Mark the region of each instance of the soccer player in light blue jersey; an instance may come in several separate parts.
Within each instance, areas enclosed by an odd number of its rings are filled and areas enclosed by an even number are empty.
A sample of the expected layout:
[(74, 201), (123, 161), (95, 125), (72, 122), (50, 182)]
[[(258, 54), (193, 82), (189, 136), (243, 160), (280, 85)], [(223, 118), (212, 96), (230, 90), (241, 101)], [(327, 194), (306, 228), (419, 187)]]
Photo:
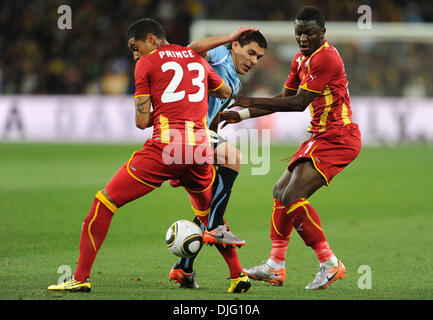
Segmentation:
[[(213, 196), (209, 212), (207, 228), (204, 232), (203, 241), (221, 248), (230, 248), (224, 256), (229, 267), (234, 261), (238, 261), (235, 246), (243, 246), (246, 242), (233, 234), (227, 226), (223, 217), (230, 197), (232, 186), (240, 171), (241, 153), (236, 147), (231, 145), (223, 138), (217, 134), (219, 119), (219, 113), (229, 106), (231, 100), (241, 90), (242, 85), (238, 75), (243, 75), (256, 65), (265, 52), (268, 44), (262, 34), (255, 28), (246, 28), (242, 27), (230, 34), (202, 39), (194, 41), (188, 46), (204, 57), (212, 67), (232, 89), (232, 97), (225, 99), (209, 96), (207, 120), (210, 129), (212, 146), (214, 150), (215, 163), (218, 168), (213, 185)], [(193, 266), (194, 258), (180, 259), (170, 272), (170, 279), (179, 283), (180, 287), (197, 288)], [(240, 275), (241, 281), (247, 281), (246, 276)], [(172, 181), (171, 185), (176, 187), (176, 181)], [(238, 114), (242, 117), (242, 111)]]

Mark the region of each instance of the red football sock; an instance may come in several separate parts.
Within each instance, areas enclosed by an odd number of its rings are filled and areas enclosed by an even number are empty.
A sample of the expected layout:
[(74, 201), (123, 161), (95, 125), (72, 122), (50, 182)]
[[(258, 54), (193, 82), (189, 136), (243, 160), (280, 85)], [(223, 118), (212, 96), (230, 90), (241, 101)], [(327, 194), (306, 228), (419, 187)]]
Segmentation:
[(272, 247), (270, 257), (270, 259), (278, 263), (285, 261), (286, 254), (288, 245), (293, 228), (293, 226), (287, 213), (285, 212), (287, 211), (282, 202), (276, 199), (274, 199), (271, 221), (271, 229), (270, 236), (272, 240)]
[(326, 238), (322, 229), (320, 219), (316, 211), (306, 199), (302, 198), (289, 203), (286, 207), (287, 212), (290, 219), (294, 227), (303, 240), (306, 245), (312, 247), (326, 240)]
[(221, 245), (217, 244), (216, 246), (218, 250), (225, 260), (229, 268), (230, 272), (230, 278), (232, 279), (239, 278), (240, 274), (244, 271), (240, 263), (237, 253), (236, 248), (232, 247), (225, 247), (225, 248)]
[(271, 219), (271, 229), (270, 236), (272, 240), (280, 240), (289, 241), (293, 228), (290, 218), (287, 213), (287, 209), (286, 209), (281, 201), (274, 199), (274, 201)]
[(270, 257), (270, 259), (276, 262), (277, 263), (281, 263), (285, 261), (286, 254), (289, 241), (285, 240), (273, 240), (272, 243), (272, 247)]
[(272, 206), (271, 229), (271, 237), (272, 241), (275, 240), (283, 240), (288, 241), (290, 238), (291, 233), (292, 235), (293, 226), (287, 213), (287, 209), (286, 209), (281, 201), (274, 199), (274, 205)]
[(319, 263), (322, 263), (330, 259), (334, 254), (329, 245), (327, 241), (325, 241), (312, 245), (312, 248), (317, 256)]
[(80, 281), (86, 281), (89, 275), (98, 251), (106, 237), (113, 214), (116, 209), (112, 204), (106, 202), (106, 198), (99, 191), (88, 214), (83, 223), (79, 247), (80, 253), (77, 268), (74, 275), (75, 280)]

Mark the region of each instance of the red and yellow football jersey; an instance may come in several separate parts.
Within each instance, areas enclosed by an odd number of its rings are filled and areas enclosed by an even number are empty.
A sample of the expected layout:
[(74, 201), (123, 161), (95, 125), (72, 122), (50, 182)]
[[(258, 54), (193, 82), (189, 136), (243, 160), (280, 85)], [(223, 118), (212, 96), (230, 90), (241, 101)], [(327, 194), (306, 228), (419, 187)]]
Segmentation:
[(136, 65), (135, 72), (135, 96), (150, 96), (153, 108), (153, 139), (158, 140), (163, 143), (179, 143), (191, 145), (203, 144), (203, 140), (209, 137), (202, 132), (207, 132), (206, 116), (208, 108), (208, 91), (213, 91), (218, 89), (223, 85), (223, 81), (202, 57), (198, 55), (191, 49), (174, 44), (168, 44), (160, 47), (151, 53), (140, 58)]
[(344, 126), (353, 122), (348, 89), (348, 83), (344, 68), (344, 63), (337, 50), (325, 40), (322, 46), (309, 56), (305, 56), (300, 52), (294, 56), (291, 66), (291, 71), (285, 83), (285, 87), (292, 90), (298, 90), (299, 87), (305, 90), (321, 93), (310, 103), (309, 107), (311, 114), (311, 124), (307, 130), (312, 133), (316, 133)]

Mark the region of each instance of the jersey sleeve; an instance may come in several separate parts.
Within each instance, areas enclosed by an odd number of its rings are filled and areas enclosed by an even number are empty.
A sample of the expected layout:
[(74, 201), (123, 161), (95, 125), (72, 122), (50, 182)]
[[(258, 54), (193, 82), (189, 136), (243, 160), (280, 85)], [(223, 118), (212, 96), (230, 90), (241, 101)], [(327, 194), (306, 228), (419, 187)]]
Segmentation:
[(292, 90), (297, 90), (300, 83), (299, 77), (297, 71), (298, 65), (297, 67), (298, 61), (297, 63), (296, 59), (293, 59), (291, 65), (291, 71), (284, 85), (285, 88)]
[(147, 64), (145, 59), (139, 59), (137, 63), (136, 62), (135, 73), (135, 97), (140, 96), (149, 96), (150, 94), (150, 89), (148, 75), (148, 67), (146, 67), (146, 63)]
[(228, 57), (229, 51), (225, 46), (220, 46), (208, 51), (209, 58), (208, 59), (209, 64), (213, 65), (222, 63)]
[(322, 93), (325, 88), (341, 68), (340, 62), (337, 56), (329, 52), (324, 54), (318, 54), (310, 60), (309, 71), (300, 84), (300, 88), (310, 91), (318, 93)]
[(208, 91), (215, 91), (219, 89), (224, 83), (223, 79), (206, 63), (206, 64), (208, 67)]

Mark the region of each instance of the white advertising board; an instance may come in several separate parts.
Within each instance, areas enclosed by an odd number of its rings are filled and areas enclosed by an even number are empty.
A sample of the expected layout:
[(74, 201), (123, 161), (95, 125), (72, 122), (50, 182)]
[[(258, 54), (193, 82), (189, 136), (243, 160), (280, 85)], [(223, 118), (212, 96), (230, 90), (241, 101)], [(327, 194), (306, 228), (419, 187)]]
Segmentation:
[[(132, 96), (45, 96), (41, 95), (27, 96), (0, 96), (0, 141), (57, 142), (98, 143), (141, 143), (151, 136), (153, 129), (140, 130), (135, 127), (134, 100)], [(351, 101), (354, 119), (360, 126), (364, 145), (375, 145), (422, 142), (433, 143), (433, 99), (369, 98), (360, 98), (354, 97)], [(270, 136), (270, 143), (296, 144), (306, 139), (310, 135), (306, 132), (310, 119), (309, 109), (301, 113), (279, 113), (260, 118), (247, 120), (235, 125), (230, 125), (219, 132), (226, 137), (236, 135), (241, 131), (255, 130), (260, 137), (260, 131), (270, 129), (266, 137)]]

